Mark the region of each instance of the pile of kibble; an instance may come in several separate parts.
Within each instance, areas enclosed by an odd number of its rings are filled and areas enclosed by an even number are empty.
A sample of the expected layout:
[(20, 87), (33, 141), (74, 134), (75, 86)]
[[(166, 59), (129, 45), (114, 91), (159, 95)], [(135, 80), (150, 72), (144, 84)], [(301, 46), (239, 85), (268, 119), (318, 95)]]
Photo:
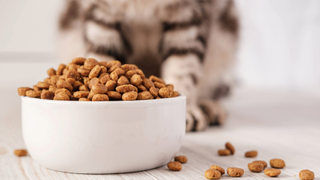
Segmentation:
[(22, 87), (18, 88), (18, 95), (51, 100), (98, 101), (121, 100), (127, 101), (130, 100), (142, 100), (168, 98), (180, 96), (178, 92), (174, 90), (174, 86), (171, 84), (166, 84), (165, 81), (153, 75), (148, 78), (146, 78), (142, 70), (141, 70), (134, 64), (122, 64), (118, 60), (104, 61), (100, 61), (100, 62), (93, 58), (85, 58), (79, 57), (73, 59), (71, 63), (67, 64), (60, 64), (56, 71), (53, 67), (47, 71), (48, 77), (34, 85), (33, 88), (27, 87)]

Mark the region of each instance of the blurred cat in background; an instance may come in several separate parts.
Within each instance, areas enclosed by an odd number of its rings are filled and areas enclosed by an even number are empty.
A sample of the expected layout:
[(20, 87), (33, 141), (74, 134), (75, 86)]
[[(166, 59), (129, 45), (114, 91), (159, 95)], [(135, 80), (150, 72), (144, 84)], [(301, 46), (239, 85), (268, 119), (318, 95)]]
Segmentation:
[(155, 75), (160, 76), (168, 83), (172, 83), (177, 91), (187, 96), (187, 104), (186, 125), (187, 131), (197, 131), (205, 129), (209, 124), (222, 124), (226, 118), (226, 111), (217, 103), (218, 99), (228, 93), (230, 82), (230, 69), (234, 61), (237, 47), (239, 28), (238, 16), (233, 0), (67, 0), (61, 15), (59, 25), (60, 37), (60, 59), (67, 61), (79, 56), (95, 58), (100, 61), (117, 59), (123, 63), (135, 64), (145, 72), (146, 76)]

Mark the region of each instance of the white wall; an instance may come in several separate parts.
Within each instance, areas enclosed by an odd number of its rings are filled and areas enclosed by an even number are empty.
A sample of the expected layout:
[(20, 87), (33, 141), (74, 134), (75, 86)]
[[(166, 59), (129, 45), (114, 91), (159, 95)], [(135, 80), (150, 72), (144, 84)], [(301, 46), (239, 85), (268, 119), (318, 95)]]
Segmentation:
[[(236, 0), (239, 8), (242, 23), (241, 26), (241, 39), (237, 66), (236, 67), (238, 78), (243, 85), (255, 86), (282, 87), (320, 87), (320, 0)], [(0, 62), (4, 59), (1, 53), (12, 52), (42, 53), (53, 54), (56, 52), (56, 37), (57, 21), (59, 13), (63, 0), (53, 0), (49, 1), (37, 0), (0, 0)]]

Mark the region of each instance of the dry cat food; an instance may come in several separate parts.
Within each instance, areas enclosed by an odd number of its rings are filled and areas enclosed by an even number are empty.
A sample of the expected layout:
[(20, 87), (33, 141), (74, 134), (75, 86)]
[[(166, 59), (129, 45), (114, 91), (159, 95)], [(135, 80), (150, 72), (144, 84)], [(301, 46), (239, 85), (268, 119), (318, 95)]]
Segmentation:
[(168, 169), (169, 169), (173, 171), (180, 171), (182, 168), (182, 164), (180, 162), (176, 161), (172, 162), (169, 162), (167, 165)]
[(220, 179), (221, 177), (221, 173), (217, 170), (211, 169), (207, 169), (209, 170), (205, 171), (205, 177), (208, 179)]
[(244, 169), (233, 167), (229, 167), (227, 170), (227, 174), (232, 177), (241, 177), (244, 173)]
[(253, 150), (254, 151), (249, 151), (245, 153), (245, 157), (256, 157), (258, 153), (257, 151)]
[(219, 171), (221, 174), (221, 175), (225, 174), (225, 170), (221, 167), (217, 165), (213, 165), (209, 168), (212, 169)]
[(299, 178), (302, 180), (311, 180), (315, 179), (315, 176), (313, 172), (307, 169), (305, 170), (301, 170), (299, 173)]
[(14, 151), (14, 154), (17, 156), (21, 157), (22, 156), (26, 156), (28, 154), (27, 150), (23, 149), (18, 149)]
[(262, 163), (265, 169), (267, 166), (267, 162), (262, 160), (255, 160), (257, 161), (253, 161), (253, 163)]
[(218, 155), (221, 156), (227, 156), (231, 154), (231, 151), (227, 149), (222, 149), (218, 150)]
[(186, 163), (188, 160), (189, 159), (185, 156), (176, 156), (175, 159), (175, 161), (177, 161), (181, 163)]
[(281, 171), (278, 169), (270, 168), (268, 168), (264, 170), (264, 174), (270, 177), (275, 177), (281, 174)]
[(274, 168), (284, 168), (286, 166), (284, 161), (281, 159), (271, 159), (270, 162), (269, 161), (271, 167)]
[(235, 149), (233, 145), (231, 143), (227, 142), (225, 145), (226, 149), (230, 150), (231, 154), (234, 154), (235, 153)]
[(259, 172), (263, 171), (264, 167), (263, 163), (257, 162), (253, 162), (248, 164), (248, 169), (252, 172)]
[(25, 96), (50, 100), (77, 101), (98, 101), (121, 100), (127, 101), (134, 100), (142, 100), (168, 98), (180, 96), (178, 92), (174, 90), (174, 86), (171, 84), (166, 84), (165, 81), (153, 75), (148, 78), (144, 75), (143, 71), (133, 64), (121, 64), (121, 62), (116, 60), (108, 61), (100, 61), (100, 62), (93, 58), (85, 58), (79, 57), (73, 59), (71, 63), (67, 64), (60, 64), (56, 70), (52, 68), (47, 71), (48, 77), (34, 85), (32, 88), (28, 87), (22, 87), (18, 88), (18, 92), (19, 96)]

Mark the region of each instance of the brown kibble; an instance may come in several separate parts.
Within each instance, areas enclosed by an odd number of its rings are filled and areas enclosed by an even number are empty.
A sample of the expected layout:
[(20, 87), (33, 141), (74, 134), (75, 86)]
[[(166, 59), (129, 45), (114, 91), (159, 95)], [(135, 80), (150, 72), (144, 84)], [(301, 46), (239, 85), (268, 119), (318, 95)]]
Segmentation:
[(73, 90), (73, 86), (69, 83), (63, 80), (59, 80), (57, 83), (57, 87), (60, 88), (65, 88), (69, 90), (71, 92)]
[(138, 95), (138, 93), (134, 91), (130, 91), (132, 92), (127, 92), (122, 95), (122, 100), (127, 101), (136, 100)]
[(84, 66), (81, 66), (81, 67), (77, 69), (77, 72), (83, 76), (83, 77), (87, 77), (90, 73), (90, 70), (84, 68)]
[(253, 163), (262, 163), (265, 169), (267, 166), (267, 162), (262, 160), (255, 160), (257, 161), (253, 161)]
[(315, 179), (315, 177), (314, 172), (311, 171), (307, 169), (303, 170), (302, 169), (299, 173), (299, 178), (302, 180), (311, 180)]
[(150, 87), (155, 87), (153, 82), (146, 78), (143, 80), (143, 85), (148, 89), (152, 88)]
[(170, 87), (172, 88), (172, 91), (174, 89), (174, 85), (172, 84), (168, 84), (165, 86)]
[(140, 75), (136, 74), (134, 74), (131, 78), (130, 80), (131, 84), (132, 84), (136, 86), (137, 86), (141, 85), (143, 80), (142, 79)]
[(65, 79), (72, 78), (76, 80), (78, 80), (80, 78), (80, 74), (76, 71), (78, 70), (71, 69), (67, 71), (65, 75)]
[(91, 101), (87, 98), (80, 98), (79, 101)]
[(180, 171), (182, 168), (182, 164), (180, 162), (174, 161), (176, 162), (169, 162), (167, 165), (168, 169), (172, 170), (173, 171)]
[(110, 100), (121, 100), (122, 96), (119, 92), (115, 91), (108, 91), (107, 94)]
[(92, 100), (92, 99), (95, 94), (95, 92), (94, 94), (91, 90), (87, 98), (90, 100)]
[(158, 97), (159, 89), (154, 87), (151, 87), (149, 90), (152, 95), (154, 98)]
[(141, 69), (136, 69), (135, 72), (139, 75), (140, 75), (143, 80), (145, 77), (145, 75)]
[(175, 159), (175, 161), (177, 161), (181, 163), (186, 163), (188, 160), (189, 159), (185, 156), (176, 156)]
[(96, 65), (99, 65), (98, 61), (93, 58), (89, 58), (85, 60), (84, 64), (84, 68), (89, 70), (93, 69)]
[(56, 89), (55, 94), (56, 95), (61, 92), (65, 93), (66, 94), (70, 97), (72, 96), (71, 92), (68, 90), (64, 88), (59, 88), (61, 89)]
[(50, 79), (51, 84), (57, 85), (56, 84), (59, 79), (59, 76), (57, 75), (53, 75), (55, 76), (51, 76)]
[[(110, 67), (108, 61), (99, 61), (99, 65), (107, 68), (110, 68), (111, 66)], [(111, 65), (111, 64), (110, 63), (110, 65)]]
[(104, 75), (103, 73), (101, 77), (100, 75), (100, 83), (102, 84), (106, 84), (107, 81), (111, 80), (110, 75), (108, 73), (104, 73)]
[(155, 98), (158, 99), (162, 99), (159, 97)]
[(125, 64), (120, 67), (126, 72), (130, 70), (134, 70), (139, 68), (135, 65), (133, 64)]
[(52, 100), (54, 97), (54, 93), (52, 91), (48, 90), (43, 90), (41, 94), (41, 99), (47, 99)]
[(95, 84), (97, 85), (93, 85), (91, 91), (96, 94), (105, 94), (108, 90), (108, 89), (105, 85), (99, 84)]
[(121, 67), (121, 64), (115, 64), (111, 66), (108, 71), (110, 73), (116, 70), (116, 69)]
[(38, 82), (37, 85), (38, 88), (44, 89), (48, 89), (50, 85), (49, 83), (43, 82)]
[(119, 86), (127, 84), (129, 84), (129, 81), (127, 77), (125, 76), (121, 76), (117, 81), (117, 85)]
[(89, 96), (89, 91), (76, 91), (78, 92), (74, 92), (73, 96), (76, 98), (80, 99), (81, 98), (87, 98), (88, 94)]
[(105, 85), (108, 89), (108, 91), (113, 91), (115, 88), (117, 83), (115, 82), (117, 81), (112, 80), (110, 80), (108, 81), (107, 82)]
[(172, 96), (173, 91), (171, 91), (168, 87), (164, 87), (159, 90), (159, 94), (161, 98), (168, 98)]
[(83, 77), (83, 84), (87, 86), (88, 88), (89, 86), (89, 84), (91, 79), (86, 77)]
[(116, 68), (113, 72), (115, 73), (119, 76), (121, 76), (125, 74), (125, 71), (121, 68), (120, 67)]
[(264, 170), (264, 174), (270, 177), (275, 177), (281, 174), (281, 171), (278, 169), (270, 168), (268, 168)]
[(93, 68), (92, 69), (89, 74), (89, 78), (94, 78), (98, 76), (101, 70), (100, 66), (98, 65), (97, 65)]
[(227, 149), (222, 149), (218, 150), (218, 155), (221, 156), (227, 156), (231, 154), (231, 151)]
[(205, 171), (205, 177), (208, 179), (220, 179), (221, 177), (221, 173), (219, 171), (212, 169), (207, 169), (209, 170)]
[(249, 151), (245, 153), (245, 157), (256, 157), (258, 153), (257, 151), (253, 150), (254, 151)]
[(229, 167), (227, 170), (227, 174), (232, 177), (241, 177), (244, 173), (244, 169), (233, 167)]
[(62, 75), (63, 74), (63, 70), (67, 67), (66, 66), (65, 64), (60, 64), (57, 69), (56, 74), (57, 75)]
[(30, 90), (26, 91), (26, 96), (35, 98), (39, 98), (41, 95), (42, 91), (39, 91)]
[(89, 91), (88, 87), (86, 85), (82, 85), (79, 87), (79, 91)]
[(73, 63), (79, 65), (83, 65), (86, 59), (86, 58), (81, 57), (77, 57), (73, 59), (72, 62)]
[(139, 100), (143, 100), (154, 99), (154, 98), (150, 92), (148, 91), (145, 91), (138, 93), (138, 95), (137, 99)]
[(116, 91), (120, 93), (124, 93), (128, 92), (133, 91), (137, 92), (137, 88), (134, 86), (130, 84), (126, 85), (123, 85), (116, 87)]
[(148, 91), (148, 90), (145, 86), (141, 85), (139, 85), (138, 88), (139, 92)]
[(50, 78), (45, 78), (44, 81), (46, 83), (51, 84), (51, 82)]
[(14, 151), (14, 153), (15, 155), (20, 157), (25, 156), (28, 154), (28, 151), (24, 149), (18, 149)]
[(113, 81), (117, 81), (119, 76), (118, 75), (116, 72), (112, 72), (110, 75), (110, 79), (115, 80)]
[(67, 78), (69, 79), (66, 79), (66, 82), (70, 83), (73, 87), (76, 81), (74, 80), (76, 79), (71, 78)]
[(126, 72), (125, 75), (128, 79), (131, 79), (132, 76), (136, 74), (137, 74), (135, 70), (130, 70)]
[(55, 93), (55, 92), (57, 89), (56, 85), (50, 85), (49, 90), (50, 91), (54, 93)]
[(172, 95), (170, 96), (173, 97), (178, 97), (180, 95), (177, 91), (173, 91)]
[(49, 77), (56, 75), (56, 70), (53, 69), (53, 68), (49, 68), (51, 69), (47, 70), (47, 73)]
[[(73, 90), (78, 90), (80, 87), (81, 86), (84, 84), (79, 81), (75, 81), (73, 85)], [(69, 83), (70, 83), (70, 82), (69, 81)]]
[(165, 81), (160, 78), (153, 75), (152, 75), (148, 78), (153, 82), (158, 82), (164, 84), (165, 84)]
[[(233, 145), (231, 143), (227, 142), (225, 145), (226, 149), (229, 149), (232, 155), (233, 154), (235, 153), (235, 149)], [(175, 92), (176, 92), (176, 91), (175, 90)]]
[(92, 99), (92, 101), (109, 101), (109, 99), (107, 95), (103, 94), (95, 94)]
[(117, 67), (121, 67), (121, 62), (117, 60), (110, 60), (112, 61), (108, 61), (108, 67), (106, 68), (111, 68), (113, 66)]
[(93, 85), (99, 84), (100, 81), (99, 78), (94, 78), (92, 79), (91, 79), (88, 85), (89, 89), (92, 89)]
[(34, 85), (33, 88), (34, 91), (41, 91), (43, 90), (36, 85)]
[(73, 63), (69, 63), (66, 67), (66, 69), (70, 70), (74, 70), (77, 71), (77, 70), (79, 66), (79, 65)]
[(70, 97), (65, 93), (63, 92), (61, 92), (59, 93), (54, 96), (54, 100), (59, 100), (66, 101), (70, 100)]
[(269, 163), (272, 168), (284, 168), (286, 166), (285, 162), (281, 159), (271, 159)]
[(32, 90), (32, 88), (26, 87), (20, 87), (19, 89), (18, 87), (18, 92), (19, 96), (26, 96), (26, 92), (30, 90)]
[(221, 174), (221, 175), (225, 174), (225, 170), (221, 167), (217, 165), (213, 165), (209, 168), (212, 169), (219, 171)]
[(156, 82), (154, 82), (155, 87), (156, 87), (160, 89), (164, 87), (166, 87), (166, 85), (162, 83)]
[(67, 74), (68, 70), (66, 67), (65, 69), (64, 69), (62, 74), (65, 75)]
[(252, 172), (259, 172), (263, 171), (264, 167), (265, 166), (261, 163), (257, 162), (252, 162), (254, 163), (249, 163), (248, 165), (248, 169)]
[(103, 66), (100, 66), (101, 70), (100, 73), (102, 74), (103, 73), (107, 73), (107, 68)]

